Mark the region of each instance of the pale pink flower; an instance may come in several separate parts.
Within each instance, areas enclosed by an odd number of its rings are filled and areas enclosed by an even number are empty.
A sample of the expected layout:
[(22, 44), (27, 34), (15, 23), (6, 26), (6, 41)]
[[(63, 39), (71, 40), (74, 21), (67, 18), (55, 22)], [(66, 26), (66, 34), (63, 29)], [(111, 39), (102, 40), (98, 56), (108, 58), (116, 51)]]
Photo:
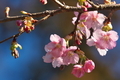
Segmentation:
[[(90, 46), (97, 46), (95, 47), (99, 49), (96, 49), (99, 51), (101, 55), (105, 55), (108, 48), (109, 49), (113, 49), (116, 45), (116, 41), (118, 40), (118, 36), (117, 32), (113, 31), (113, 30), (106, 32), (99, 29), (97, 29), (97, 30), (93, 32), (93, 36), (89, 39), (87, 40), (87, 44)], [(103, 52), (103, 53), (102, 54), (102, 52)]]
[(63, 58), (64, 65), (66, 65), (78, 63), (79, 59), (79, 58), (78, 54), (74, 53), (74, 51), (78, 48), (75, 46), (71, 46), (67, 49), (66, 50), (64, 53), (62, 58)]
[(82, 66), (83, 65), (74, 65), (74, 67), (71, 73), (75, 76), (79, 78), (81, 78), (84, 74), (85, 72)]
[(85, 72), (90, 73), (95, 67), (95, 63), (91, 60), (86, 60), (84, 66), (83, 67)]
[[(84, 20), (80, 20), (82, 21), (79, 20), (78, 26), (77, 24), (77, 29), (80, 30), (81, 33), (86, 36), (87, 40), (88, 39), (90, 35), (90, 31), (88, 27), (84, 24)], [(78, 17), (73, 17), (73, 19), (72, 23), (75, 24), (75, 22), (77, 18)]]
[(64, 38), (60, 38), (58, 35), (54, 34), (55, 35), (51, 35), (50, 38), (51, 42), (46, 45), (45, 46), (45, 51), (47, 52), (51, 52), (51, 53), (54, 57), (58, 57), (62, 56), (63, 53), (66, 49), (66, 42)]
[(80, 19), (81, 20), (85, 20), (84, 23), (84, 25), (86, 25), (88, 29), (93, 28), (94, 30), (97, 29), (101, 29), (103, 27), (103, 23), (105, 19), (105, 16), (103, 14), (99, 13), (97, 12), (99, 11), (87, 11), (89, 12), (85, 12), (81, 14)]
[[(81, 14), (79, 19), (81, 19), (77, 22), (79, 22), (77, 26), (77, 30), (78, 28), (86, 37), (88, 39), (90, 35), (90, 30), (88, 29), (93, 28), (94, 30), (99, 29), (101, 29), (102, 28), (104, 24), (103, 23), (105, 19), (105, 16), (103, 14), (99, 13), (97, 12), (99, 11), (87, 11), (89, 12), (85, 12)], [(73, 17), (73, 19), (72, 23), (75, 24), (76, 19), (77, 21), (78, 12), (74, 12), (74, 13), (76, 17)]]

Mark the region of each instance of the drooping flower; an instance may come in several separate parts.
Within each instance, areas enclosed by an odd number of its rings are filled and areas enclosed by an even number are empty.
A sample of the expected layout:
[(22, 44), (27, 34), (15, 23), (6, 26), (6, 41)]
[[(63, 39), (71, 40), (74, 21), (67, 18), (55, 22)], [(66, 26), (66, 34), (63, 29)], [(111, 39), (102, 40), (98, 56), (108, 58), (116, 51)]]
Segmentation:
[(79, 78), (81, 78), (84, 74), (85, 73), (84, 69), (82, 65), (74, 65), (74, 67), (71, 73), (75, 76)]
[[(90, 34), (90, 30), (89, 29), (91, 28), (89, 28), (84, 24), (85, 20), (79, 20), (79, 23), (77, 25), (77, 30), (78, 28), (77, 32), (80, 32), (84, 35), (87, 37), (85, 38), (89, 38)], [(77, 19), (77, 17), (73, 17), (73, 19), (72, 23), (75, 24), (75, 22)], [(78, 30), (79, 30), (80, 31), (78, 31)]]
[(63, 59), (64, 65), (74, 64), (78, 63), (79, 59), (79, 58), (78, 54), (74, 53), (74, 51), (78, 48), (75, 46), (71, 46), (67, 49), (66, 50), (63, 55), (62, 57)]
[(50, 36), (50, 38), (51, 42), (46, 45), (45, 46), (45, 50), (46, 52), (50, 52), (54, 57), (58, 57), (62, 56), (63, 53), (66, 49), (66, 42), (64, 38), (60, 38), (58, 35), (54, 34)]
[(86, 60), (84, 66), (83, 67), (85, 72), (90, 73), (95, 67), (95, 65), (93, 61), (91, 60)]
[[(107, 32), (100, 30), (102, 29), (97, 29), (97, 30), (93, 32), (93, 36), (89, 39), (87, 40), (87, 44), (90, 46), (96, 46), (96, 47), (100, 53), (100, 55), (103, 55), (102, 56), (106, 54), (107, 49), (113, 49), (116, 45), (116, 41), (118, 40), (118, 36), (117, 32), (113, 31), (114, 30), (108, 31)], [(102, 53), (102, 52), (103, 52), (104, 53)]]

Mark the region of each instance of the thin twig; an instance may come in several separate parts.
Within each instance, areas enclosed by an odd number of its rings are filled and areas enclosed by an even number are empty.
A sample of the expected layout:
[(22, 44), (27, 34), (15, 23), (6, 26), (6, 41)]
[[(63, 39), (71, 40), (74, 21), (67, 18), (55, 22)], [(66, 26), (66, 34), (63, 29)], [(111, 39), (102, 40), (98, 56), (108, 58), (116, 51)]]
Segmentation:
[(36, 25), (45, 20), (49, 18), (51, 15), (48, 15), (46, 16), (41, 19), (37, 21), (38, 22), (33, 25)]
[(2, 43), (10, 39), (20, 36), (23, 32), (20, 32), (12, 36), (1, 41), (0, 42), (1, 43)]

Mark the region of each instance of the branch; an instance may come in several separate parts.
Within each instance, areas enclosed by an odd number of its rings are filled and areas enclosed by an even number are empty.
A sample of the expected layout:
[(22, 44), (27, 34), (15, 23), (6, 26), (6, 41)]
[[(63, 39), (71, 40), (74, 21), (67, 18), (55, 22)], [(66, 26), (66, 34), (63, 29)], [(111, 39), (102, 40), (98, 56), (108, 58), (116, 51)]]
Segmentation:
[[(76, 11), (81, 13), (85, 12), (84, 9), (85, 8), (73, 6), (69, 6), (62, 3), (58, 0), (52, 0), (60, 7), (58, 9), (54, 10), (48, 10), (40, 12), (35, 13), (31, 13), (28, 15), (23, 15), (15, 16), (11, 16), (7, 15), (9, 16), (3, 19), (0, 19), (0, 23), (9, 22), (10, 21), (21, 20), (25, 18), (26, 17), (30, 16), (34, 18), (43, 17), (43, 18), (37, 21), (38, 22), (33, 25), (36, 25), (41, 22), (47, 19), (52, 16), (65, 12), (72, 12)], [(88, 0), (87, 0), (92, 6), (92, 7), (87, 9), (87, 11), (102, 10), (120, 10), (120, 4), (99, 4), (97, 5), (92, 2)], [(19, 33), (8, 38), (1, 41), (0, 42), (1, 43), (15, 37), (21, 36), (20, 35), (24, 32), (20, 33), (19, 31)]]
[(21, 32), (17, 33), (17, 34), (10, 37), (1, 41), (0, 42), (1, 43), (2, 43), (10, 39), (20, 36), (23, 32)]
[[(60, 8), (55, 10), (47, 10), (42, 12), (32, 13), (29, 15), (23, 15), (15, 16), (11, 16), (7, 18), (2, 19), (1, 18), (0, 23), (11, 21), (24, 19), (25, 17), (30, 16), (34, 18), (43, 17), (48, 15), (52, 15), (52, 16), (56, 15), (60, 13), (67, 12), (72, 12), (77, 11), (82, 13), (83, 12), (84, 12), (83, 8), (78, 7), (74, 6), (70, 6), (63, 4), (57, 0), (54, 0), (55, 3), (59, 5)], [(88, 8), (88, 11), (101, 10), (120, 10), (120, 4), (100, 4), (98, 5), (96, 6), (98, 7), (94, 7), (94, 6), (90, 8)], [(92, 3), (93, 4), (95, 5), (96, 4)]]

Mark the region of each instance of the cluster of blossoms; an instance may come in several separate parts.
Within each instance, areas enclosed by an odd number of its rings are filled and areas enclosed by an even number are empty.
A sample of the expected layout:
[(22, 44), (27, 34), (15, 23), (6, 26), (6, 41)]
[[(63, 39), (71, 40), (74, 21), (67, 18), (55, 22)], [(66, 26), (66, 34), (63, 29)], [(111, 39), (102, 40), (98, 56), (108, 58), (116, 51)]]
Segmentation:
[[(35, 26), (34, 28), (34, 23), (38, 20), (35, 20), (31, 17), (28, 16), (27, 18), (26, 16), (24, 20), (17, 20), (16, 23), (18, 27), (19, 25), (19, 32), (22, 33), (24, 32), (28, 33), (32, 31), (33, 29), (34, 31)], [(11, 53), (13, 57), (18, 58), (19, 57), (19, 53), (17, 49), (18, 48), (22, 49), (22, 46), (21, 45), (17, 43), (16, 39), (16, 35), (13, 39), (13, 41), (12, 41), (10, 49), (11, 49), (12, 53)], [(21, 12), (24, 14), (28, 14), (28, 15), (30, 14), (24, 11)]]
[[(67, 66), (71, 64), (75, 64), (73, 70), (72, 69), (72, 74), (73, 74), (77, 77), (82, 77), (85, 72), (90, 73), (95, 67), (95, 65), (93, 61), (88, 59), (86, 59), (86, 58), (81, 50), (76, 47), (78, 46), (67, 46), (67, 41), (63, 38), (62, 38), (55, 34), (52, 34), (50, 37), (51, 42), (46, 45), (45, 46), (45, 51), (47, 52), (45, 56), (43, 56), (43, 58), (44, 62), (48, 63), (52, 63), (52, 65), (54, 68), (64, 66), (62, 65)], [(82, 66), (81, 60), (82, 62), (84, 59), (84, 66)]]
[(23, 20), (18, 20), (17, 22), (17, 26), (21, 26), (20, 27), (19, 31), (21, 32), (25, 32), (28, 33), (32, 31), (32, 29), (33, 31), (35, 27), (34, 27), (33, 23), (35, 23), (35, 20), (31, 17), (25, 17), (25, 19)]
[(79, 55), (75, 53), (75, 50), (77, 50), (77, 47), (75, 46), (71, 46), (67, 48), (65, 39), (64, 38), (60, 38), (58, 35), (54, 34), (55, 35), (51, 35), (50, 38), (51, 42), (49, 43), (45, 46), (45, 50), (47, 53), (44, 57), (43, 55), (44, 62), (49, 63), (51, 63), (51, 61), (54, 68), (59, 67), (62, 65), (66, 65), (78, 63), (79, 59)]
[[(72, 71), (72, 74), (79, 78), (83, 76), (85, 72), (86, 73), (90, 73), (95, 67), (95, 65), (93, 61), (89, 59), (85, 56), (80, 48), (77, 47), (77, 45), (81, 45), (83, 37), (87, 38), (86, 39), (86, 44), (89, 46), (94, 46), (96, 47), (98, 51), (101, 56), (105, 56), (108, 50), (108, 49), (112, 49), (116, 46), (116, 42), (118, 39), (118, 35), (116, 31), (112, 30), (112, 25), (109, 19), (109, 17), (107, 17), (103, 14), (97, 12), (99, 11), (87, 11), (87, 8), (92, 7), (86, 0), (83, 0), (80, 6), (78, 3), (77, 6), (83, 8), (85, 12), (81, 13), (77, 12), (74, 12), (75, 16), (74, 18), (73, 16), (73, 20), (72, 22), (75, 26), (75, 30), (68, 35), (64, 38), (62, 38), (55, 34), (53, 34), (50, 36), (50, 40), (51, 42), (46, 45), (45, 46), (45, 51), (47, 52), (45, 56), (43, 56), (43, 58), (44, 62), (48, 63), (52, 63), (52, 65), (54, 68), (63, 66), (67, 66), (71, 64), (74, 64), (74, 67)], [(72, 40), (70, 39), (74, 39), (76, 46), (69, 46), (69, 40)]]
[[(79, 36), (83, 37), (81, 36), (85, 36), (87, 41), (86, 42), (88, 43), (85, 43), (89, 46), (95, 46), (100, 54), (102, 56), (106, 55), (106, 54), (108, 50), (108, 49), (112, 49), (116, 46), (116, 42), (118, 39), (118, 35), (116, 31), (112, 30), (112, 26), (111, 23), (108, 18), (104, 15), (100, 13), (97, 12), (99, 11), (86, 11), (88, 12), (81, 13), (81, 16), (80, 14), (79, 20), (77, 24), (77, 28), (76, 32), (77, 34), (79, 30), (79, 34), (82, 34)], [(76, 17), (73, 17), (73, 19), (72, 23), (75, 24), (76, 19), (77, 21), (78, 15), (80, 13), (76, 12), (74, 13)], [(82, 38), (76, 40), (78, 40), (78, 41), (82, 39)]]

